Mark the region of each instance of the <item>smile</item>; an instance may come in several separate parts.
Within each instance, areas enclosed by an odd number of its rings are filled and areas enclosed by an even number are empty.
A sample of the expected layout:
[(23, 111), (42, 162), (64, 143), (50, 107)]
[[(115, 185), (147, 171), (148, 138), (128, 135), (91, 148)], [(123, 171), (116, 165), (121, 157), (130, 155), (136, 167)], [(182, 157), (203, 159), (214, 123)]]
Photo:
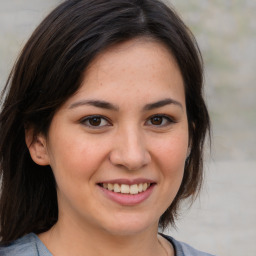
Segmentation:
[(103, 183), (99, 185), (106, 189), (110, 191), (112, 191), (116, 193), (127, 194), (129, 194), (134, 195), (145, 191), (150, 187), (150, 183), (142, 183), (129, 185), (127, 184), (107, 183)]
[(105, 196), (112, 201), (119, 204), (119, 205), (128, 206), (134, 206), (139, 204), (147, 200), (153, 192), (154, 191), (157, 184), (155, 181), (147, 179), (146, 179), (141, 178), (132, 180), (124, 179), (120, 179), (104, 181), (100, 183), (96, 183), (102, 192), (104, 196)]

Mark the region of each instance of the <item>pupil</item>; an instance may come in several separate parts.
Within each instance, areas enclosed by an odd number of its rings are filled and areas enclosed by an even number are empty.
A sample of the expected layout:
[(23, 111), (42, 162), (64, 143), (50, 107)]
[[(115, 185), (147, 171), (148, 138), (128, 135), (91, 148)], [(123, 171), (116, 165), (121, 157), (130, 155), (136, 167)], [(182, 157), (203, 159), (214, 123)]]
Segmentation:
[(90, 125), (95, 126), (99, 126), (101, 123), (101, 118), (97, 117), (94, 117), (89, 120)]
[(152, 119), (152, 124), (157, 125), (161, 125), (162, 123), (162, 117), (155, 117), (153, 118)]

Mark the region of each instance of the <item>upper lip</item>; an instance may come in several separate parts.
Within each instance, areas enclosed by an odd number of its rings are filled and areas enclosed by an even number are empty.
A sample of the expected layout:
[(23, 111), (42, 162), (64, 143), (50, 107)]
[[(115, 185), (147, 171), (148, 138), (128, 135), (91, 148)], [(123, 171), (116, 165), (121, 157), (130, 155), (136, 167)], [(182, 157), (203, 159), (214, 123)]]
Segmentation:
[(100, 184), (106, 183), (115, 184), (125, 184), (130, 185), (144, 183), (157, 183), (153, 180), (144, 178), (138, 178), (134, 179), (117, 179), (105, 180), (97, 183)]

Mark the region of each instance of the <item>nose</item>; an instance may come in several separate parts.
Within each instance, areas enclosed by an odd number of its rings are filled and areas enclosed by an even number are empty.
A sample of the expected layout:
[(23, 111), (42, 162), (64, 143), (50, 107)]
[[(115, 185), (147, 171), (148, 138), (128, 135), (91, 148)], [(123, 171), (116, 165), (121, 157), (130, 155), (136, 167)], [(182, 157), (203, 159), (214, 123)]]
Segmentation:
[(149, 164), (151, 160), (151, 155), (147, 149), (144, 137), (138, 130), (130, 128), (123, 132), (119, 132), (115, 139), (115, 142), (110, 153), (110, 160), (113, 165), (124, 167), (129, 170), (137, 170)]

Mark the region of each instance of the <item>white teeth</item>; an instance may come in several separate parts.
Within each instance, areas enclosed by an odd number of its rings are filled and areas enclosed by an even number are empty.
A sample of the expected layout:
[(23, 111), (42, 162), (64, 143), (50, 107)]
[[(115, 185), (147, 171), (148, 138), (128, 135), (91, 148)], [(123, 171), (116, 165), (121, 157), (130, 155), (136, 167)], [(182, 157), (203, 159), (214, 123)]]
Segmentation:
[(108, 190), (112, 191), (114, 189), (114, 185), (110, 183), (108, 183)]
[(116, 184), (108, 183), (103, 183), (103, 188), (107, 189), (108, 190), (113, 191), (116, 193), (128, 194), (132, 194), (132, 195), (140, 193), (145, 191), (149, 188), (150, 184), (151, 183), (142, 183), (129, 185), (127, 184), (120, 184), (114, 183)]
[(146, 191), (147, 187), (148, 189), (148, 185), (149, 184), (145, 183), (144, 182), (142, 190), (145, 191)]
[(121, 188), (120, 188), (119, 184), (114, 184), (114, 192), (121, 192)]
[(123, 193), (128, 194), (130, 191), (129, 185), (125, 184), (122, 184), (121, 187), (121, 193)]
[(138, 185), (136, 184), (132, 185), (130, 187), (130, 194), (138, 194)]

